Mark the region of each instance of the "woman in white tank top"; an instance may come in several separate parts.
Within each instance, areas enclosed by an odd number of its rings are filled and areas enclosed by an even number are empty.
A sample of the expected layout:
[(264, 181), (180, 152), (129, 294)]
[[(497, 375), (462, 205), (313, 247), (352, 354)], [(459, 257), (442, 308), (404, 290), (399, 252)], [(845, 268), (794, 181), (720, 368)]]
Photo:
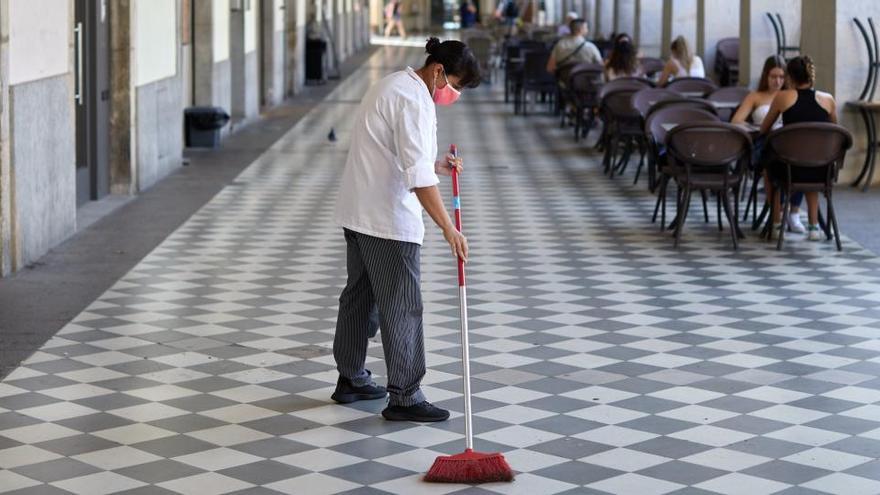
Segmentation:
[[(782, 57), (774, 55), (767, 58), (764, 64), (758, 88), (747, 95), (733, 116), (730, 122), (742, 124), (750, 122), (755, 125), (761, 125), (768, 113), (772, 102), (779, 91), (785, 88), (786, 77), (785, 68), (785, 61)], [(803, 195), (799, 194), (790, 197), (791, 213), (788, 224), (793, 232), (804, 233), (806, 229), (800, 219), (799, 210)], [(755, 143), (755, 156), (760, 158), (763, 145), (763, 138), (759, 138)], [(781, 115), (772, 125), (771, 129), (775, 130), (782, 126)], [(756, 160), (753, 162), (757, 165), (760, 161)]]
[[(731, 123), (747, 123), (750, 119), (752, 124), (757, 125), (761, 124), (769, 111), (770, 105), (779, 90), (783, 89), (785, 85), (785, 61), (780, 56), (771, 56), (765, 61), (757, 90), (753, 91), (746, 96), (731, 119)], [(773, 129), (781, 127), (781, 119), (773, 124)]]
[(679, 35), (670, 45), (671, 55), (664, 67), (658, 82), (660, 88), (673, 79), (687, 77), (692, 77), (705, 78), (705, 71), (703, 63), (700, 57), (692, 54), (684, 37)]

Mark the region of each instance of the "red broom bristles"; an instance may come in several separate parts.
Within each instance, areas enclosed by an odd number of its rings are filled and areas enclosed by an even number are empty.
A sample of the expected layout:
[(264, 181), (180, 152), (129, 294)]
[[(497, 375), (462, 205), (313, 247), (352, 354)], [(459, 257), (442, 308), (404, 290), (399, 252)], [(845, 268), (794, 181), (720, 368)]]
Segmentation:
[(450, 456), (438, 456), (431, 468), (425, 475), (424, 481), (435, 482), (473, 484), (493, 482), (503, 482), (512, 481), (514, 477), (512, 470), (501, 453), (482, 453), (467, 449), (463, 453)]

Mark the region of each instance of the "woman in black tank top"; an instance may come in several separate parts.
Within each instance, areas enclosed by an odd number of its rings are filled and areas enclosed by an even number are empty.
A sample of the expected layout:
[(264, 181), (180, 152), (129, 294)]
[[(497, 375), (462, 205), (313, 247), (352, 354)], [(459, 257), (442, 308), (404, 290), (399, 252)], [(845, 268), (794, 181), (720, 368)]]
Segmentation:
[(830, 116), (827, 110), (820, 105), (816, 99), (816, 92), (814, 88), (808, 87), (809, 88), (796, 89), (797, 93), (797, 99), (793, 105), (782, 112), (783, 125), (810, 122), (831, 122)]
[[(815, 68), (811, 59), (807, 56), (798, 56), (789, 61), (787, 65), (787, 74), (790, 80), (790, 87), (794, 89), (780, 91), (774, 99), (761, 127), (762, 135), (768, 132), (781, 113), (783, 126), (797, 123), (814, 122), (837, 122), (834, 99), (831, 95), (823, 94), (821, 98), (825, 106), (820, 103), (820, 98), (813, 86), (815, 78)], [(806, 193), (808, 208), (808, 224), (807, 232), (809, 240), (821, 240), (823, 237), (818, 225), (818, 192)], [(792, 169), (793, 181), (814, 182), (821, 182), (825, 180), (825, 169)], [(766, 173), (778, 178), (785, 171), (772, 157), (765, 157)], [(777, 233), (776, 228), (781, 222), (782, 209), (776, 203), (775, 208), (773, 235)], [(772, 189), (767, 181), (766, 193), (772, 196)], [(792, 103), (792, 96), (796, 97)]]

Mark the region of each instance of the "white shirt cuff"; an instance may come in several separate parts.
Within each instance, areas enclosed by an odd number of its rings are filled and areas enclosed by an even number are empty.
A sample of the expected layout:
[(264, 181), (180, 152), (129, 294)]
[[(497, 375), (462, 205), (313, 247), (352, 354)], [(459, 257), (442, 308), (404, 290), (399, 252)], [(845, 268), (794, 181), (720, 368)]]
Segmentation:
[(433, 186), (439, 183), (439, 179), (434, 170), (434, 162), (421, 164), (405, 169), (405, 179), (406, 185), (409, 190), (420, 188)]

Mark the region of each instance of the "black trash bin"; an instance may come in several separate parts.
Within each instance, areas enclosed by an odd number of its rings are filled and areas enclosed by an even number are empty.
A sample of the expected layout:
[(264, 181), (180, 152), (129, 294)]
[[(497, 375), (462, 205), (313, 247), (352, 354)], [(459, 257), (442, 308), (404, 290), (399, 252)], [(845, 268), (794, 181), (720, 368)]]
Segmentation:
[(221, 107), (190, 107), (185, 109), (185, 138), (187, 147), (200, 147), (215, 148), (219, 146), (220, 140), (221, 128), (227, 124), (230, 119), (230, 115)]
[(326, 41), (319, 39), (307, 39), (305, 49), (305, 76), (307, 84), (321, 84), (325, 82), (324, 71), (324, 57), (327, 47)]

